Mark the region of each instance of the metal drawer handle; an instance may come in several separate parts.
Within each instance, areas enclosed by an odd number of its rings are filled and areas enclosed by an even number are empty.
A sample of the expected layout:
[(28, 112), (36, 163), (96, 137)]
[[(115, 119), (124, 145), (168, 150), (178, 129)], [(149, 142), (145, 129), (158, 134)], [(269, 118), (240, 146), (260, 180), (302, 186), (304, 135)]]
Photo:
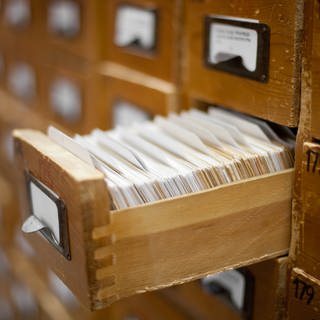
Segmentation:
[(34, 233), (40, 231), (44, 232), (47, 236), (51, 238), (56, 245), (59, 245), (59, 243), (50, 229), (41, 222), (36, 216), (32, 215), (30, 215), (25, 221), (22, 226), (21, 230), (25, 233)]

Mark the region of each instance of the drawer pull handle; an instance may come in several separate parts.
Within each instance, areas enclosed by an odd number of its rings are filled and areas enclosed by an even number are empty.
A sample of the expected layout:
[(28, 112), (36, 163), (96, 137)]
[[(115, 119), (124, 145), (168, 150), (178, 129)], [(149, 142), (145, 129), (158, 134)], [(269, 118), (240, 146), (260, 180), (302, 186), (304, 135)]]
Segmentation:
[(41, 222), (36, 216), (32, 215), (28, 217), (23, 224), (21, 230), (25, 233), (32, 233), (40, 231), (44, 232), (47, 236), (51, 238), (53, 242), (57, 245), (59, 245), (59, 243), (50, 229)]

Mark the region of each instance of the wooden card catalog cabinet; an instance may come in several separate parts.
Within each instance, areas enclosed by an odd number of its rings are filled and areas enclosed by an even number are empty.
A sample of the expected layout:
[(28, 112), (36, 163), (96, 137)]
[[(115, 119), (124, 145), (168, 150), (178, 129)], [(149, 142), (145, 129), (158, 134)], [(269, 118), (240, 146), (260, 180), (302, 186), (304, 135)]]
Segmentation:
[(26, 186), (25, 173), (31, 174), (36, 180), (57, 196), (65, 205), (68, 229), (68, 236), (71, 259), (66, 258), (57, 247), (38, 232), (24, 235), (46, 265), (50, 266), (82, 302), (92, 309), (100, 308), (124, 297), (189, 281), (223, 270), (242, 266), (269, 259), (286, 253), (289, 245), (291, 208), (292, 170), (258, 177), (184, 196), (117, 211), (109, 211), (109, 196), (103, 174), (58, 145), (40, 132), (28, 130), (14, 132), (17, 159), (21, 172), (21, 198), (25, 209), (23, 220), (31, 216), (27, 209), (30, 204)]
[(43, 104), (46, 108), (45, 113), (49, 118), (73, 131), (87, 132), (93, 128), (98, 127), (103, 129), (107, 127), (107, 122), (106, 109), (103, 104), (103, 94), (101, 84), (101, 79), (99, 75), (89, 68), (77, 71), (64, 68), (63, 66), (48, 66), (43, 69), (46, 71), (45, 80), (45, 91)]
[(105, 96), (106, 100), (105, 104), (108, 114), (107, 118), (110, 127), (121, 124), (128, 124), (133, 122), (139, 122), (151, 118), (156, 114), (166, 115), (171, 111), (178, 111), (179, 99), (177, 87), (173, 84), (144, 74), (115, 63), (106, 63), (102, 65), (100, 70), (103, 77)]
[(46, 15), (44, 15), (45, 19), (43, 28), (47, 31), (45, 36), (48, 40), (51, 50), (56, 50), (82, 57), (91, 61), (95, 61), (101, 59), (103, 51), (104, 29), (105, 31), (104, 22), (106, 19), (101, 15), (104, 11), (105, 1), (97, 0), (83, 1), (85, 0), (45, 0), (43, 3), (43, 10)]
[(184, 52), (187, 58), (184, 64), (183, 77), (185, 90), (192, 98), (231, 108), (288, 126), (297, 126), (299, 106), (300, 78), (299, 74), (301, 62), (300, 57), (301, 42), (300, 35), (303, 23), (302, 18), (302, 1), (298, 0), (292, 2), (284, 1), (276, 1), (250, 0), (245, 2), (216, 0), (206, 1), (191, 1), (186, 1), (185, 13), (186, 37)]
[(106, 15), (107, 27), (106, 45), (107, 51), (106, 59), (146, 73), (152, 76), (160, 78), (164, 80), (177, 83), (178, 73), (179, 54), (181, 39), (180, 33), (182, 25), (180, 16), (182, 7), (180, 0), (154, 0), (150, 1), (142, 0), (134, 0), (126, 1), (117, 0), (108, 2)]

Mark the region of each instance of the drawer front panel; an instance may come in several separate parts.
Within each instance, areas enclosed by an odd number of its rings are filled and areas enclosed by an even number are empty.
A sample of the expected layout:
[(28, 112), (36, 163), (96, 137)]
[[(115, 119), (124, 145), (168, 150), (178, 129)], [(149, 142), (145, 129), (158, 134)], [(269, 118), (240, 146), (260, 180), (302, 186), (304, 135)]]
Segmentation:
[(92, 70), (88, 68), (84, 71), (76, 71), (64, 68), (60, 66), (45, 66), (43, 75), (44, 77), (44, 90), (43, 105), (45, 108), (45, 115), (49, 118), (72, 131), (85, 133), (96, 127), (103, 129), (108, 128), (108, 122), (107, 109), (104, 104), (104, 94), (101, 77)]
[[(196, 281), (176, 286), (159, 291), (182, 308), (186, 309), (197, 319), (211, 319), (211, 318), (236, 320), (245, 319), (258, 320), (277, 319), (281, 319), (285, 308), (286, 285), (287, 271), (287, 257), (280, 257), (282, 258), (273, 259), (254, 264), (239, 270), (229, 270), (221, 274), (214, 274), (213, 277), (204, 278), (200, 281)], [(228, 282), (229, 286), (225, 286), (215, 279), (229, 273), (231, 279), (240, 274), (241, 279), (245, 279), (244, 294), (244, 304), (246, 313), (241, 314), (232, 301), (239, 298), (239, 281)], [(230, 293), (230, 288), (236, 290), (234, 295), (230, 295), (225, 292)]]
[(312, 39), (312, 56), (310, 60), (309, 59), (312, 73), (312, 81), (310, 82), (306, 76), (305, 80), (308, 85), (312, 84), (311, 93), (312, 91), (311, 110), (311, 122), (312, 128), (311, 133), (314, 138), (320, 139), (320, 108), (319, 104), (320, 98), (319, 94), (320, 90), (320, 19), (319, 21), (320, 4), (318, 1), (314, 1), (314, 6), (312, 12), (313, 15), (312, 20), (313, 23), (312, 28), (310, 31), (313, 34), (308, 33), (308, 39)]
[(180, 28), (182, 27), (181, 15), (182, 5), (182, 1), (178, 0), (171, 1), (169, 0), (162, 1), (156, 0), (149, 1), (143, 0), (134, 0), (126, 1), (117, 0), (108, 2), (106, 15), (107, 27), (106, 45), (107, 51), (106, 59), (126, 66), (173, 83), (177, 83), (178, 63), (178, 57), (181, 40)]
[[(16, 139), (16, 153), (22, 167), (61, 198), (65, 204), (67, 212), (71, 260), (67, 260), (54, 246), (38, 233), (26, 235), (27, 240), (31, 243), (38, 256), (43, 257), (43, 262), (54, 270), (80, 299), (85, 304), (90, 308), (95, 301), (96, 280), (91, 272), (98, 266), (93, 260), (92, 248), (107, 242), (103, 239), (94, 242), (91, 237), (91, 231), (94, 226), (108, 224), (108, 216), (107, 205), (108, 199), (104, 182), (100, 173), (92, 169), (69, 153), (53, 144), (42, 134), (29, 130), (24, 136)], [(29, 207), (24, 178), (22, 175), (20, 179), (22, 200), (24, 205), (23, 221), (31, 214), (26, 210)]]
[(66, 53), (81, 57), (93, 62), (101, 59), (103, 52), (103, 43), (105, 36), (105, 27), (104, 23), (106, 20), (102, 14), (105, 12), (105, 1), (97, 0), (86, 1), (80, 0), (44, 0), (42, 4), (43, 17), (42, 22), (42, 29), (51, 51), (62, 51)]
[(204, 3), (200, 1), (187, 1), (185, 16), (187, 35), (185, 51), (186, 60), (183, 78), (186, 89), (191, 97), (208, 102), (232, 108), (282, 124), (292, 126), (297, 126), (299, 108), (300, 68), (301, 63), (300, 58), (301, 43), (300, 34), (302, 27), (302, 1), (261, 1), (244, 2), (232, 1), (208, 1)]
[(41, 18), (42, 14), (41, 9), (41, 0), (3, 0), (1, 4), (0, 15), (0, 36), (8, 42), (14, 43), (15, 42), (22, 43), (29, 46), (35, 46), (41, 38)]
[(14, 46), (9, 43), (4, 49), (4, 73), (5, 77), (3, 82), (4, 88), (7, 92), (17, 100), (19, 100), (26, 110), (42, 112), (41, 101), (43, 94), (44, 87), (43, 82), (42, 65), (41, 67), (42, 56), (39, 51), (35, 51), (34, 47), (29, 47), (27, 48), (19, 43), (15, 44)]

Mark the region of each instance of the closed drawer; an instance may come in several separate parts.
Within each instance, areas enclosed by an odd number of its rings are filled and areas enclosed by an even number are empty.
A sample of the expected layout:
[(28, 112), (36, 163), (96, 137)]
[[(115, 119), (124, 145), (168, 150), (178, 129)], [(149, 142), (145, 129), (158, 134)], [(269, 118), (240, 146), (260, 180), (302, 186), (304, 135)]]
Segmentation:
[(42, 25), (43, 35), (51, 51), (60, 51), (82, 57), (91, 61), (95, 61), (100, 60), (103, 54), (103, 42), (105, 38), (105, 23), (106, 19), (103, 15), (106, 1), (100, 0), (85, 1), (81, 0), (46, 0), (42, 2)]
[(170, 112), (177, 111), (179, 103), (179, 96), (177, 87), (170, 83), (141, 73), (137, 71), (115, 63), (103, 63), (100, 68), (100, 72), (103, 77), (105, 97), (105, 106), (108, 111), (108, 115), (109, 127), (121, 124), (126, 126), (132, 121), (141, 121), (152, 117), (157, 114), (165, 115)]
[(287, 271), (287, 257), (280, 257), (282, 258), (273, 259), (255, 264), (236, 270), (230, 270), (213, 275), (198, 281), (176, 286), (159, 292), (163, 294), (182, 308), (189, 311), (194, 319), (233, 319), (237, 320), (244, 319), (260, 320), (273, 318), (280, 319), (284, 311), (285, 302)]
[(297, 126), (299, 107), (301, 52), (301, 31), (303, 27), (302, 1), (247, 1), (241, 4), (237, 1), (215, 1), (187, 1), (185, 11), (186, 37), (184, 73), (183, 77), (186, 91), (190, 97), (215, 104), (228, 107), (288, 126)]
[[(57, 197), (65, 216), (59, 227), (62, 237), (59, 246), (53, 245), (39, 234), (30, 234), (26, 237), (45, 264), (50, 266), (84, 304), (93, 309), (100, 308), (124, 297), (137, 293), (157, 289), (195, 279), (228, 268), (238, 267), (268, 259), (286, 253), (289, 246), (291, 206), (292, 170), (239, 182), (207, 191), (119, 211), (109, 211), (108, 194), (103, 175), (54, 143), (43, 134), (30, 130), (15, 131), (15, 149), (21, 170), (30, 174), (42, 184), (42, 189), (48, 190)], [(26, 211), (24, 219), (28, 216), (28, 199), (24, 174), (21, 177), (23, 207)]]
[(26, 109), (29, 107), (37, 111), (41, 109), (40, 102), (43, 89), (43, 84), (41, 80), (41, 69), (37, 59), (38, 56), (34, 54), (33, 50), (22, 50), (21, 46), (17, 46), (15, 49), (11, 49), (5, 52), (5, 66), (6, 68), (5, 73), (6, 77), (5, 82), (5, 87), (8, 92), (23, 103)]
[(43, 105), (45, 108), (45, 115), (53, 121), (73, 131), (83, 132), (87, 132), (94, 127), (107, 128), (108, 119), (107, 118), (107, 109), (104, 103), (104, 92), (102, 86), (102, 78), (93, 68), (88, 66), (81, 68), (66, 68), (66, 65), (61, 65), (54, 63), (43, 67), (44, 86)]
[(26, 45), (36, 45), (40, 38), (41, 32), (41, 0), (2, 0), (0, 11), (0, 35), (2, 39), (8, 41), (12, 43), (22, 43)]
[(182, 22), (181, 18), (182, 8), (182, 1), (178, 0), (171, 1), (169, 0), (154, 0), (150, 1), (142, 0), (134, 0), (126, 1), (117, 0), (113, 1), (108, 1), (105, 18), (107, 23), (107, 34), (105, 38), (106, 55), (106, 59), (146, 73), (164, 80), (176, 83), (178, 79), (178, 73), (179, 55), (181, 40), (181, 32)]

